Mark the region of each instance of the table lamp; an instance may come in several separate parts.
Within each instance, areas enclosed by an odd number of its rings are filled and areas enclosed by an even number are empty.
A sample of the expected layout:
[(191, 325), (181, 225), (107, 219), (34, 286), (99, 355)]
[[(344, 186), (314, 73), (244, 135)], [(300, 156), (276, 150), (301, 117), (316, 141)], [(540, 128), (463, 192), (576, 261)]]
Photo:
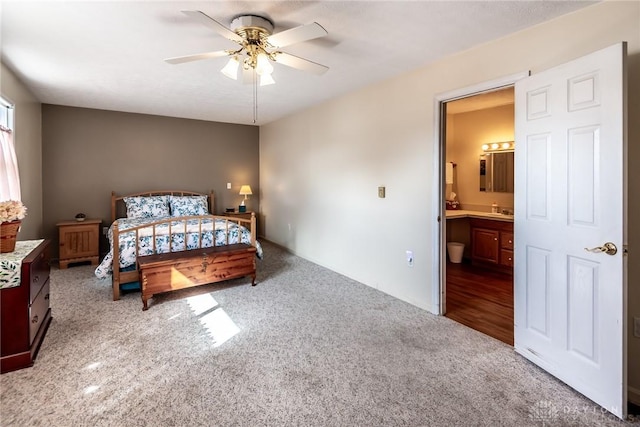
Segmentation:
[(242, 201), (239, 207), (239, 212), (246, 212), (246, 207), (245, 202), (247, 199), (247, 195), (252, 195), (252, 191), (250, 185), (242, 185), (240, 190), (239, 193), (240, 195), (244, 195), (244, 199)]

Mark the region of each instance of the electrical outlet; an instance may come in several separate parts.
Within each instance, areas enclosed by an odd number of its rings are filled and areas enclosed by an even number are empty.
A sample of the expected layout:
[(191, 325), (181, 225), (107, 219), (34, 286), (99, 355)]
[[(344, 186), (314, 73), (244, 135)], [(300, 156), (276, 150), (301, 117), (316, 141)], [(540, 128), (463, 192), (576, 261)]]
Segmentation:
[(634, 337), (640, 338), (640, 317), (634, 317)]
[(109, 227), (106, 227), (106, 226), (102, 228), (103, 235), (105, 235), (105, 237), (108, 233), (108, 231)]
[(380, 186), (379, 188), (378, 186), (378, 197), (381, 198), (385, 198), (386, 195), (385, 194), (386, 191), (384, 186)]
[(406, 251), (407, 264), (409, 267), (413, 267), (414, 263), (413, 252), (409, 250)]
[(231, 188), (231, 183), (227, 183), (227, 189), (230, 190)]

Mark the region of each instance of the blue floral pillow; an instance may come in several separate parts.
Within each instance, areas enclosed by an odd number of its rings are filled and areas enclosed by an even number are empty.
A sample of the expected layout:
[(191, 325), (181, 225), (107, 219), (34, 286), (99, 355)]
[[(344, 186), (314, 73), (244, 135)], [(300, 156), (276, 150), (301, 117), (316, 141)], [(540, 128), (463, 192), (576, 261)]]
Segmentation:
[(127, 209), (127, 218), (153, 218), (170, 216), (169, 203), (169, 196), (138, 196), (136, 197), (127, 197), (123, 198)]
[(208, 205), (206, 196), (171, 196), (169, 202), (170, 206), (171, 216), (177, 217), (178, 216), (201, 215), (208, 215)]

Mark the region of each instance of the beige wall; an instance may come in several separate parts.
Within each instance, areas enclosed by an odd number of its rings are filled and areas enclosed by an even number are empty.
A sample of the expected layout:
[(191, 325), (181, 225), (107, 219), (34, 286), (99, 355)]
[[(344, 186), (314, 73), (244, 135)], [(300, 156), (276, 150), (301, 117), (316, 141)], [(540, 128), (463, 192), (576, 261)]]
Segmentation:
[(514, 204), (513, 193), (504, 193), (480, 191), (479, 160), (480, 156), (483, 152), (482, 145), (488, 143), (510, 141), (514, 141), (514, 106), (512, 104), (503, 106), (457, 114), (447, 115), (447, 124), (446, 161), (455, 163), (453, 189), (456, 193), (463, 209), (483, 211), (490, 211), (492, 203), (496, 202), (500, 209), (513, 209)]
[(42, 165), (41, 104), (23, 83), (4, 64), (0, 64), (0, 90), (3, 97), (15, 104), (15, 118), (14, 141), (20, 176), (22, 201), (27, 207), (27, 216), (23, 221), (18, 237), (19, 241), (42, 238)]
[[(266, 237), (289, 248), (301, 256), (425, 309), (433, 309), (432, 297), (438, 285), (432, 281), (438, 229), (432, 195), (437, 189), (434, 153), (434, 99), (437, 95), (501, 77), (530, 70), (533, 74), (624, 40), (629, 42), (629, 162), (632, 166), (640, 160), (640, 50), (640, 2), (603, 2), (568, 15), (450, 57), (419, 70), (356, 92), (260, 128), (260, 161), (261, 203)], [(634, 393), (640, 393), (640, 340), (628, 334), (629, 382)], [(629, 262), (629, 318), (640, 315), (640, 262)], [(640, 169), (631, 167), (629, 183), (629, 218), (640, 218)], [(640, 220), (629, 223), (629, 243), (631, 248), (640, 246)], [(407, 267), (405, 250), (414, 250), (415, 267)], [(377, 198), (377, 188), (380, 184), (387, 187), (385, 200)]]
[[(258, 210), (259, 178), (259, 160), (258, 127), (250, 126), (70, 107), (42, 105), (43, 173), (44, 236), (57, 242), (57, 230), (55, 225), (58, 221), (73, 219), (76, 213), (83, 212), (89, 217), (102, 219), (104, 227), (110, 223), (110, 196), (112, 191), (122, 194), (151, 190), (186, 190), (202, 192), (215, 191), (217, 213), (223, 212), (226, 207), (237, 207), (243, 197), (238, 195), (241, 184), (250, 184), (255, 195), (249, 200), (248, 210)], [(232, 190), (225, 189), (228, 182), (232, 184)], [(55, 249), (51, 256), (58, 257)], [(101, 248), (104, 253), (106, 244)]]

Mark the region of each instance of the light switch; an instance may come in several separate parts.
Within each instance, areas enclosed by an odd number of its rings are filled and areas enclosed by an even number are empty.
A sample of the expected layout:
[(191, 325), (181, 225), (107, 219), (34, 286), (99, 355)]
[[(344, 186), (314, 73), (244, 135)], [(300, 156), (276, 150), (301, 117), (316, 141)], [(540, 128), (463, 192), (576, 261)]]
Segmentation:
[(385, 188), (384, 186), (380, 186), (379, 188), (378, 186), (378, 197), (381, 198), (385, 198)]
[(227, 189), (230, 190), (231, 188), (231, 183), (227, 183)]
[(408, 250), (406, 252), (407, 265), (410, 267), (413, 267), (414, 263), (413, 252), (414, 251)]

